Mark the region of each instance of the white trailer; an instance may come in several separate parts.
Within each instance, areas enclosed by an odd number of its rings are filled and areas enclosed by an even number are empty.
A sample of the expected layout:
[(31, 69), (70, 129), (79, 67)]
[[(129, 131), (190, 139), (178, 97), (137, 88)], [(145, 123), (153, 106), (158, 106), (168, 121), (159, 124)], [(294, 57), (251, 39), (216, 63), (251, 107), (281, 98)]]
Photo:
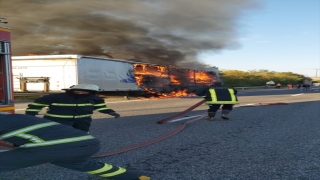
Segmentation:
[[(134, 62), (128, 61), (94, 57), (77, 55), (38, 55), (34, 56), (13, 56), (12, 61), (14, 81), (14, 91), (21, 91), (21, 85), (20, 80), (24, 78), (28, 78), (45, 77), (49, 78), (49, 87), (50, 91), (61, 91), (61, 89), (68, 88), (73, 85), (77, 84), (88, 83), (98, 85), (102, 91), (140, 91), (142, 90), (137, 84), (134, 74)], [(27, 83), (27, 91), (44, 91), (44, 87), (43, 83)]]

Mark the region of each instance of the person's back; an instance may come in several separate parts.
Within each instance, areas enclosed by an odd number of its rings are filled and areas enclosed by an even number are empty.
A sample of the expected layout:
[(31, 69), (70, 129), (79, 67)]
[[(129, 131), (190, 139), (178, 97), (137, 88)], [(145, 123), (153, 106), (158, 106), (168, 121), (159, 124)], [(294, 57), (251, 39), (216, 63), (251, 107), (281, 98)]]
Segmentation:
[(205, 96), (209, 89), (225, 89), (225, 90), (229, 89), (233, 89), (233, 90), (236, 96), (237, 92), (237, 90), (233, 88), (226, 86), (225, 86), (220, 82), (215, 82), (210, 85), (211, 86), (206, 87), (202, 87), (197, 89), (194, 93), (198, 96)]
[(236, 95), (237, 95), (237, 91), (236, 89), (225, 86), (220, 82), (215, 82), (210, 86), (205, 88), (201, 88), (196, 91), (195, 92), (196, 95), (204, 97), (204, 98), (206, 102), (205, 102), (209, 107), (207, 120), (213, 120), (216, 113), (219, 108), (220, 110), (220, 106), (223, 105), (222, 108), (222, 113), (221, 118), (227, 120), (229, 119), (228, 114), (232, 111), (234, 103), (236, 105), (238, 101)]
[[(204, 96), (205, 100), (207, 101), (206, 104), (219, 104), (219, 100), (220, 102), (224, 101), (223, 105), (224, 104), (234, 104), (238, 101), (237, 98), (237, 90), (233, 88), (225, 86), (220, 82), (215, 82), (217, 83), (213, 83), (206, 91), (206, 93)], [(210, 93), (210, 89), (214, 89), (215, 92), (214, 92), (217, 97), (213, 102), (212, 96), (212, 93)], [(231, 99), (234, 97), (236, 99)], [(235, 96), (232, 96), (233, 95)], [(217, 102), (214, 102), (215, 101)]]

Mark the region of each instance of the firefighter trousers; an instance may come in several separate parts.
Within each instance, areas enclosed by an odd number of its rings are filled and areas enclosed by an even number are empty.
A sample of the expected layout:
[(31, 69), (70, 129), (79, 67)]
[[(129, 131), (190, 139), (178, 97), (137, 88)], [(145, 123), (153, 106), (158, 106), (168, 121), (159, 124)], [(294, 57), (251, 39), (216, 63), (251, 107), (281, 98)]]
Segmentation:
[[(124, 170), (126, 169), (99, 162), (90, 159), (91, 157), (98, 152), (100, 148), (99, 144), (91, 144), (89, 145), (81, 145), (74, 147), (63, 147), (63, 145), (59, 145), (59, 148), (52, 146), (32, 148), (19, 148), (12, 150), (0, 153), (0, 173), (38, 165), (49, 163), (62, 167), (78, 171), (85, 172), (103, 177), (104, 173), (110, 172), (111, 169), (120, 169)], [(126, 170), (126, 172), (112, 177), (106, 177), (115, 180), (136, 180), (142, 174), (132, 171)], [(113, 168), (106, 168), (106, 166), (111, 167)]]
[[(215, 113), (220, 109), (221, 105), (222, 104), (210, 104), (209, 106), (208, 113)], [(232, 104), (223, 104), (222, 106), (222, 110), (225, 110), (232, 111), (234, 105)]]

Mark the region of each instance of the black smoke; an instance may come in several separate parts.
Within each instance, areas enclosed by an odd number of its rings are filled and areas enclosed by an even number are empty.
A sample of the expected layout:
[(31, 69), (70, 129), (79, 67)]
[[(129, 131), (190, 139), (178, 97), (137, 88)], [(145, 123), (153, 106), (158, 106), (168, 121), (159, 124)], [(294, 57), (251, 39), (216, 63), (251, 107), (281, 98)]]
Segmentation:
[(245, 11), (256, 7), (255, 0), (134, 0), (0, 0), (0, 15), (6, 18), (12, 30), (13, 43), (12, 41), (13, 55), (19, 55), (36, 54), (40, 55), (55, 54), (77, 54), (109, 57), (119, 59), (127, 59), (166, 65), (170, 64), (177, 65), (181, 63), (197, 63), (195, 58), (197, 53), (208, 50), (214, 50), (218, 51), (222, 49), (240, 47), (237, 42), (239, 22)]

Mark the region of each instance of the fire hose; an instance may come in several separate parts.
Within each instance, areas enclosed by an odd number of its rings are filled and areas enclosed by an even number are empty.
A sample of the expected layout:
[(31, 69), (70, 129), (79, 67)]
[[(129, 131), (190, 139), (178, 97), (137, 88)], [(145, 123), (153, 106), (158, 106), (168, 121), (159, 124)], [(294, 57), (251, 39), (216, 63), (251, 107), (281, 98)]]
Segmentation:
[[(205, 113), (200, 116), (201, 117), (194, 118), (182, 124), (175, 129), (165, 134), (154, 139), (153, 139), (143, 142), (142, 143), (130, 146), (117, 150), (107, 153), (105, 153), (93, 156), (95, 158), (104, 157), (122, 153), (125, 152), (142, 147), (161, 141), (170, 137), (178, 133), (183, 130), (186, 126), (186, 125), (202, 119), (203, 118), (208, 114), (206, 113)], [(162, 124), (169, 121), (173, 119), (181, 116), (203, 104), (206, 101), (204, 100), (203, 100), (183, 111), (179, 113), (169, 117), (163, 119), (157, 122), (158, 124)], [(263, 105), (287, 105), (288, 103), (275, 102), (273, 103), (258, 103), (257, 105), (251, 106), (251, 107)], [(246, 107), (248, 106), (243, 106)]]
[[(203, 118), (207, 115), (206, 112), (204, 115), (203, 113), (200, 117), (194, 118), (182, 124), (173, 130), (163, 135), (153, 139), (134, 145), (130, 146), (114, 151), (107, 153), (102, 154), (94, 156), (93, 155), (94, 158), (103, 157), (109, 156), (122, 153), (125, 152), (142, 147), (161, 141), (170, 137), (178, 133), (183, 130), (186, 126), (188, 124), (190, 124)], [(205, 100), (202, 100), (189, 108), (175, 115), (168, 117), (157, 122), (158, 124), (162, 124), (171, 120), (175, 118), (179, 117), (188, 112), (189, 112), (199, 106), (205, 102)]]
[(173, 130), (163, 135), (158, 137), (141, 143), (123, 148), (118, 150), (107, 153), (105, 153), (93, 156), (93, 158), (96, 158), (109, 156), (122, 153), (125, 152), (139, 148), (161, 141), (170, 137), (178, 133), (183, 130), (186, 126), (188, 124), (192, 123), (201, 119), (207, 115), (205, 114), (201, 115), (201, 116), (188, 121), (186, 123), (182, 124)]
[[(122, 153), (139, 148), (161, 141), (170, 137), (178, 133), (184, 129), (187, 125), (197, 121), (205, 117), (206, 113), (199, 116), (201, 117), (194, 118), (182, 124), (173, 130), (163, 135), (153, 139), (134, 145), (130, 146), (120, 149), (110, 152), (97, 155), (93, 156), (93, 158), (100, 158)], [(183, 111), (179, 113), (169, 117), (163, 119), (159, 121), (157, 121), (158, 124), (162, 124), (169, 121), (173, 119), (181, 116), (189, 112), (204, 103), (204, 100), (203, 100)], [(0, 146), (5, 147), (10, 149), (14, 149), (15, 147), (5, 142), (1, 141), (0, 142)], [(260, 103), (257, 105), (286, 105), (289, 103), (282, 103), (276, 102), (278, 103)], [(245, 107), (249, 107), (247, 106), (242, 106)]]
[[(203, 118), (207, 115), (205, 114), (207, 113), (203, 114), (199, 117), (194, 118), (182, 124), (173, 130), (165, 134), (153, 139), (134, 145), (130, 146), (114, 151), (93, 156), (95, 158), (104, 157), (113, 155), (118, 154), (132, 150), (139, 148), (158, 142), (168, 138), (178, 133), (184, 129), (187, 125), (188, 124), (190, 124)], [(189, 112), (202, 104), (203, 104), (204, 100), (202, 100), (189, 108), (179, 113), (169, 117), (163, 119), (157, 122), (158, 124), (162, 124), (171, 120), (175, 118), (179, 117), (188, 112)], [(9, 149), (15, 149), (15, 147), (5, 142), (1, 141), (0, 142), (0, 146), (5, 147)]]
[(12, 145), (6, 142), (2, 141), (0, 141), (0, 147), (4, 147), (10, 149), (14, 149), (16, 148)]
[(196, 108), (205, 102), (205, 100), (203, 100), (199, 102), (185, 110), (175, 115), (168, 117), (157, 122), (158, 124), (162, 124), (171, 120), (175, 118), (179, 117), (188, 112)]

